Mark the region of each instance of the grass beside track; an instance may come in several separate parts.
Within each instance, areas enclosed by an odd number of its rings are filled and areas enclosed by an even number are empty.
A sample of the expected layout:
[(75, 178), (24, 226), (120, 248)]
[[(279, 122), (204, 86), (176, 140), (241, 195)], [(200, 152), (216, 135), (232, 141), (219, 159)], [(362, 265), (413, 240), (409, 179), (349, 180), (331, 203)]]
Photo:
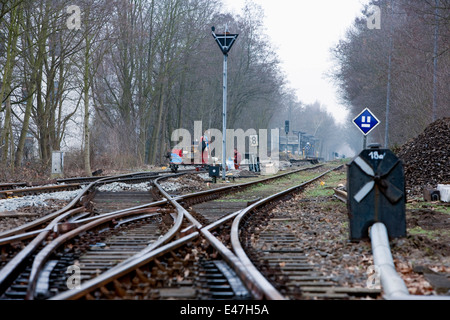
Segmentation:
[[(303, 171), (283, 177), (269, 183), (259, 183), (240, 192), (234, 193), (217, 200), (217, 202), (229, 202), (247, 200), (253, 200), (266, 197), (293, 187), (310, 180), (319, 175), (319, 174), (343, 164), (339, 161), (328, 163), (317, 169), (307, 170)], [(323, 178), (325, 182), (329, 180), (328, 176), (334, 176), (334, 171)], [(340, 179), (340, 174), (337, 178), (332, 179)]]

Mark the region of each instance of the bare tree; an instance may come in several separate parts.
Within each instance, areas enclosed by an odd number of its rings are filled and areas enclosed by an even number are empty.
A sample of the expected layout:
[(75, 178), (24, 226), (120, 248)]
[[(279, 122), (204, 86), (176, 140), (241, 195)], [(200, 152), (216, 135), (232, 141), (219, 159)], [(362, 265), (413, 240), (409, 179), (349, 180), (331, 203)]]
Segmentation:
[[(435, 1), (380, 0), (371, 2), (370, 5), (378, 5), (382, 10), (383, 24), (381, 30), (368, 30), (366, 19), (356, 19), (353, 26), (347, 33), (347, 38), (342, 40), (332, 52), (336, 62), (336, 68), (331, 74), (342, 94), (343, 102), (349, 106), (354, 116), (365, 107), (369, 107), (379, 118), (385, 121), (369, 136), (376, 141), (383, 141), (386, 119), (390, 124), (389, 129), (390, 145), (401, 144), (420, 133), (432, 120), (432, 106), (436, 105), (437, 117), (449, 116), (448, 99), (449, 68), (448, 23), (448, 1), (438, 1), (442, 14), (436, 15)], [(390, 86), (390, 107), (389, 114), (386, 102), (388, 82)], [(391, 55), (391, 68), (387, 65)], [(389, 44), (391, 40), (393, 44), (391, 51)], [(390, 71), (391, 77), (387, 79)]]

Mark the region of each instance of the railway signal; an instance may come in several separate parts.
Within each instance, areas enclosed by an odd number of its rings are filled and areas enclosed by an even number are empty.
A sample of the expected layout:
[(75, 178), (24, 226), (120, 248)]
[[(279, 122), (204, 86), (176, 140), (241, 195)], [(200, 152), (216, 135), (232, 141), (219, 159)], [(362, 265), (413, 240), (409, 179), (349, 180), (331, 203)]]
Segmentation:
[(227, 99), (227, 60), (228, 54), (236, 40), (239, 34), (230, 34), (227, 25), (223, 34), (216, 34), (214, 25), (212, 29), (212, 35), (222, 52), (224, 57), (223, 68), (223, 127), (222, 136), (223, 140), (222, 153), (222, 178), (224, 182), (226, 179), (226, 121)]
[(365, 108), (358, 116), (353, 119), (353, 122), (360, 130), (365, 136), (369, 134), (372, 130), (380, 124), (380, 122), (372, 112), (367, 108)]
[(286, 136), (289, 132), (289, 120), (286, 120), (285, 123), (285, 130)]
[(224, 34), (215, 34), (215, 29), (216, 28), (212, 27), (212, 33), (219, 47), (224, 55), (227, 55), (231, 48), (235, 42), (238, 36), (238, 34), (231, 34), (228, 32), (228, 28), (226, 26), (226, 30)]
[(358, 116), (353, 119), (353, 123), (357, 126), (364, 135), (364, 138), (363, 149), (367, 149), (366, 148), (367, 135), (376, 127), (380, 124), (380, 122), (372, 112), (367, 108), (365, 108)]
[(368, 237), (368, 228), (376, 222), (382, 222), (386, 226), (389, 236), (393, 238), (406, 236), (405, 202), (406, 197), (403, 164), (390, 149), (380, 149), (380, 145), (373, 145), (361, 152), (349, 165), (347, 176), (348, 186), (348, 197), (347, 202), (350, 221), (350, 238), (353, 240), (363, 239)]
[(286, 146), (285, 151), (287, 155), (288, 152), (288, 147), (289, 143), (288, 139), (289, 127), (289, 120), (286, 120), (285, 122), (285, 126), (286, 142)]

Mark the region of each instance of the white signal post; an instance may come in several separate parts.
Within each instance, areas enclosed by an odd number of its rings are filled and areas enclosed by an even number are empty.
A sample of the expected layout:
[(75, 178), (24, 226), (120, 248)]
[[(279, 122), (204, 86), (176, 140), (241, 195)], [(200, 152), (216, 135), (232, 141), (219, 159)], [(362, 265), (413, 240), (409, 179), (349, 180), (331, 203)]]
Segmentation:
[(215, 29), (213, 25), (212, 30), (212, 34), (222, 52), (224, 56), (223, 69), (223, 129), (222, 134), (223, 138), (222, 155), (222, 178), (225, 182), (226, 178), (226, 122), (227, 100), (227, 61), (228, 53), (236, 40), (239, 34), (230, 34), (227, 26), (224, 34), (215, 34)]

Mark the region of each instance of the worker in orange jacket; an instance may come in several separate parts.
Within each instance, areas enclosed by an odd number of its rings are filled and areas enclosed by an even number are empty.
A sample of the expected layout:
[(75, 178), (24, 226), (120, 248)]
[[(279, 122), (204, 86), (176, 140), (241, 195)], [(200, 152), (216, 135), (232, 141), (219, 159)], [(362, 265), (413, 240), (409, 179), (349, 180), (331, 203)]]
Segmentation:
[(234, 152), (234, 163), (235, 169), (239, 169), (241, 161), (241, 155), (237, 150), (235, 147)]

